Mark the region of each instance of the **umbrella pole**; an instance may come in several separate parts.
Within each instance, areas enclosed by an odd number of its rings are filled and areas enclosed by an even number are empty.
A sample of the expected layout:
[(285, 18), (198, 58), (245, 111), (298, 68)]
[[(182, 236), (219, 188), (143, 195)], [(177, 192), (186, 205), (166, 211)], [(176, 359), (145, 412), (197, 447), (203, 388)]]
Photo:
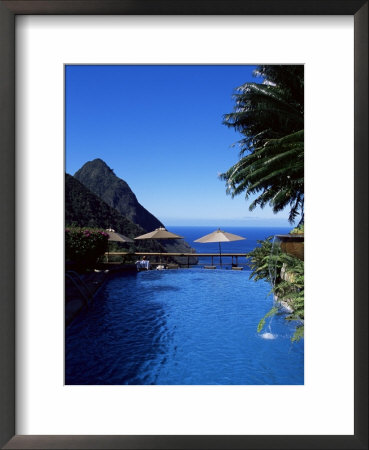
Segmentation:
[(220, 261), (220, 265), (222, 268), (222, 264), (221, 251), (221, 245), (219, 241), (219, 247)]

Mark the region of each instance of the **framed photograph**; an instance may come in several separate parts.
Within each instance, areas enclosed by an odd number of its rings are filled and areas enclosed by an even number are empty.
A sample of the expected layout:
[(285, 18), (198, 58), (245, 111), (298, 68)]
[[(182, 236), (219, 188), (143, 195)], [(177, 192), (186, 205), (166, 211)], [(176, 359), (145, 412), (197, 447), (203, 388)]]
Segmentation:
[[(366, 1), (280, 2), (179, 2), (73, 1), (32, 1), (0, 1), (1, 175), (1, 300), (0, 442), (3, 448), (348, 448), (368, 448), (367, 417), (368, 129), (368, 5)], [(233, 128), (242, 133), (241, 154), (259, 173), (267, 167), (275, 169), (265, 174), (267, 190), (273, 190), (285, 174), (293, 187), (290, 216), (302, 215), (292, 238), (288, 238), (287, 213), (279, 215), (281, 228), (272, 228), (279, 244), (268, 242), (269, 261), (277, 250), (288, 255), (277, 282), (270, 265), (264, 277), (273, 284), (274, 294), (287, 298), (294, 314), (301, 297), (299, 235), (305, 216), (305, 336), (302, 342), (295, 326), (284, 327), (285, 315), (260, 306), (268, 292), (252, 288), (240, 257), (246, 237), (248, 256), (269, 218), (267, 206), (260, 215), (235, 220), (242, 198), (212, 204), (218, 187), (205, 177), (206, 170), (219, 171), (231, 194), (240, 192), (236, 149), (222, 149), (238, 140), (229, 136)], [(284, 109), (286, 133), (278, 135), (271, 124), (267, 142), (244, 128), (243, 104), (263, 98), (262, 104), (282, 93), (294, 102), (293, 110)], [(78, 304), (116, 265), (134, 273), (124, 280), (125, 295), (133, 304), (114, 302), (121, 289), (117, 278), (99, 291), (112, 298), (109, 311), (99, 309), (98, 303), (77, 317)], [(240, 312), (224, 316), (223, 299), (208, 287), (199, 317), (207, 317), (207, 321), (194, 321), (194, 303), (180, 309), (203, 277), (221, 276), (229, 310)], [(107, 178), (139, 201), (132, 211), (117, 214), (122, 199), (102, 189)], [(282, 148), (297, 161), (306, 146), (305, 164), (279, 163)], [(258, 301), (257, 313), (237, 300), (250, 292)], [(190, 252), (182, 238), (203, 255), (190, 271)], [(91, 255), (79, 258), (79, 243), (87, 240), (93, 246)], [(258, 331), (244, 332), (263, 308)], [(202, 187), (186, 185), (186, 174), (195, 173)], [(277, 190), (271, 203), (277, 212), (285, 207)], [(223, 115), (225, 134), (212, 126)], [(242, 339), (255, 353), (243, 353)], [(202, 218), (216, 230), (200, 227)], [(295, 264), (293, 278), (288, 276), (289, 264)], [(148, 322), (164, 332), (151, 333)], [(237, 277), (241, 286), (226, 284)], [(256, 204), (263, 204), (263, 197), (252, 197)], [(126, 314), (136, 319), (124, 325)], [(251, 223), (259, 219), (257, 233)], [(203, 198), (202, 208), (193, 208)]]

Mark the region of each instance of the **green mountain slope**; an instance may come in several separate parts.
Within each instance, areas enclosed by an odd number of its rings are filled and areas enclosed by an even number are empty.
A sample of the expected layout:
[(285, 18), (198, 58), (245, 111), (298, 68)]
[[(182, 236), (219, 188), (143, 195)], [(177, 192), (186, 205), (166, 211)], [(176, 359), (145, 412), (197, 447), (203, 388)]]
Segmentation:
[(147, 231), (151, 231), (159, 227), (164, 226), (159, 220), (141, 205), (127, 183), (115, 175), (112, 169), (108, 167), (106, 163), (100, 159), (96, 159), (86, 163), (75, 173), (74, 177), (111, 207), (116, 209), (122, 215), (134, 223), (140, 226)]
[[(65, 174), (65, 222), (66, 226), (71, 225), (84, 227), (111, 228), (120, 233), (128, 237), (133, 238), (144, 233), (144, 229), (128, 220), (90, 191), (70, 174)], [(163, 249), (159, 242), (151, 241), (136, 241), (135, 246), (137, 250), (149, 251), (162, 251)]]
[[(147, 232), (153, 231), (154, 229), (165, 226), (160, 221), (140, 204), (135, 195), (126, 182), (115, 175), (113, 171), (105, 162), (100, 159), (96, 159), (86, 163), (75, 173), (74, 177), (90, 191), (112, 208), (114, 208), (119, 214), (143, 229)], [(193, 250), (188, 243), (182, 240), (164, 240), (156, 241), (156, 245), (160, 245), (166, 252), (189, 253)], [(176, 258), (178, 262), (185, 263), (186, 259)], [(197, 259), (191, 258), (191, 263), (196, 263)], [(146, 246), (150, 244), (141, 244)], [(138, 233), (137, 235), (145, 233)]]

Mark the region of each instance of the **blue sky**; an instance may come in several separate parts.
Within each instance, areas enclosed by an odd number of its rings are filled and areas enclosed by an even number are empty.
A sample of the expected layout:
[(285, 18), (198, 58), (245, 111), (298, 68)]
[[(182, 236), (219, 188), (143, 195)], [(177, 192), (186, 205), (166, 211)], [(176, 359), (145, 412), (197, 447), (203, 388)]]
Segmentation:
[(117, 176), (125, 180), (136, 195), (139, 202), (166, 225), (263, 226), (288, 226), (286, 210), (276, 215), (267, 207), (250, 212), (247, 207), (252, 200), (246, 201), (243, 195), (233, 199), (225, 193), (225, 183), (218, 178), (218, 174), (225, 171), (238, 161), (239, 149), (231, 146), (241, 138), (240, 134), (222, 124), (223, 115), (233, 110), (234, 102), (232, 97), (235, 88), (248, 81), (256, 81), (252, 74), (255, 66), (213, 66), (124, 65), (120, 66), (66, 66), (66, 171), (73, 175), (85, 162), (98, 158), (103, 159), (114, 171)]

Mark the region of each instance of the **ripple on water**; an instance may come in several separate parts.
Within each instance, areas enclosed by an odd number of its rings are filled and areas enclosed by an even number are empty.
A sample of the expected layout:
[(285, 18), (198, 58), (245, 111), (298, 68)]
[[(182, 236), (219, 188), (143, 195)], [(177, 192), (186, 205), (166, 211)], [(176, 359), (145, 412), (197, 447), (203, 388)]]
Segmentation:
[(263, 282), (249, 281), (247, 273), (227, 270), (208, 271), (195, 269), (170, 271), (151, 271), (115, 277), (102, 289), (91, 307), (80, 315), (66, 330), (66, 384), (303, 384), (304, 369), (303, 364), (303, 341), (292, 344), (290, 340), (296, 324), (284, 320), (284, 314), (273, 317), (271, 328), (260, 334), (256, 333), (258, 322), (272, 306), (272, 300), (268, 293), (271, 287)]

